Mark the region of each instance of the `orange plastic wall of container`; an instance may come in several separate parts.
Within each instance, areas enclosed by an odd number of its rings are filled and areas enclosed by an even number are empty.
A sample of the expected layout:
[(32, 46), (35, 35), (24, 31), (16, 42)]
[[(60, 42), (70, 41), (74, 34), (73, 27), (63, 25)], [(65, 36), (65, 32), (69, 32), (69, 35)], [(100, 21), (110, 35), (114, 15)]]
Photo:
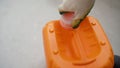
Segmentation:
[(44, 47), (46, 57), (47, 67), (48, 68), (113, 68), (114, 64), (114, 57), (112, 49), (110, 44), (103, 30), (98, 21), (94, 18), (90, 16), (89, 16), (85, 18), (77, 29), (65, 29), (60, 25), (60, 21), (58, 20), (48, 22), (43, 29), (43, 33)]

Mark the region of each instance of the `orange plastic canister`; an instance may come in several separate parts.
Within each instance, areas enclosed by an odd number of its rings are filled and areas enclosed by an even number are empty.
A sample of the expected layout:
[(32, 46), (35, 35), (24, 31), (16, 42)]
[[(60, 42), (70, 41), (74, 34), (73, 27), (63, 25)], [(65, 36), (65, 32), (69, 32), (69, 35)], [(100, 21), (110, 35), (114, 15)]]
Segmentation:
[(110, 44), (102, 28), (99, 23), (94, 17), (89, 16), (85, 18), (77, 29), (65, 29), (60, 25), (60, 21), (58, 20), (51, 21), (47, 23), (43, 29), (43, 33), (44, 47), (46, 57), (47, 67), (48, 68), (113, 68), (114, 64), (114, 58), (112, 49)]

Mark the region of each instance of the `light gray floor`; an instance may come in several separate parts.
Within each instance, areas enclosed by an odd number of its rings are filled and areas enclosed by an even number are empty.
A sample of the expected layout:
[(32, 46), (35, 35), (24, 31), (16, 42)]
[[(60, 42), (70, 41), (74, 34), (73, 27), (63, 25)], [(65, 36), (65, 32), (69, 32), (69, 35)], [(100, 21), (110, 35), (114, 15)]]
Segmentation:
[[(51, 21), (49, 20), (59, 19), (60, 17), (58, 13), (57, 7), (61, 0), (0, 0), (0, 68), (46, 68), (44, 52), (43, 46), (42, 35), (42, 29), (46, 22)], [(95, 6), (94, 7), (90, 14), (92, 16), (96, 17), (101, 23), (110, 41), (113, 48), (115, 54), (120, 55), (120, 14), (120, 0), (96, 0)]]

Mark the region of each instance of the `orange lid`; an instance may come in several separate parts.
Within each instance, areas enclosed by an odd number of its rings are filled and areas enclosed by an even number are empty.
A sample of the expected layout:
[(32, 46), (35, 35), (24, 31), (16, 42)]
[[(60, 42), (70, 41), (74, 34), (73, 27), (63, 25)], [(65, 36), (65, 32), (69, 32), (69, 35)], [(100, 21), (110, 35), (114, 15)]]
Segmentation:
[(43, 32), (44, 45), (46, 58), (47, 63), (47, 67), (50, 68), (113, 68), (114, 62), (114, 58), (112, 49), (110, 44), (102, 28), (98, 22), (95, 18), (89, 16), (85, 18), (77, 29), (65, 29), (60, 25), (60, 21), (59, 20), (51, 21), (44, 27)]

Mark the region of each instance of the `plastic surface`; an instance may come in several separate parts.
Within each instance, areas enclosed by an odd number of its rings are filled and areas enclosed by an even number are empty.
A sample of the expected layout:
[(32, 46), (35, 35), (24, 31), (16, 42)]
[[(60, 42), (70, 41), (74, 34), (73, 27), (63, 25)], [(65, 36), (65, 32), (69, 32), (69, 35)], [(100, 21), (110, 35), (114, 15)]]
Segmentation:
[(60, 22), (59, 20), (52, 21), (47, 23), (43, 30), (43, 34), (44, 44), (46, 59), (47, 63), (47, 67), (50, 68), (113, 68), (114, 64), (114, 57), (112, 49), (110, 44), (102, 28), (98, 22), (95, 18), (89, 16), (88, 18), (87, 16), (77, 29), (63, 29), (65, 28), (61, 27)]

